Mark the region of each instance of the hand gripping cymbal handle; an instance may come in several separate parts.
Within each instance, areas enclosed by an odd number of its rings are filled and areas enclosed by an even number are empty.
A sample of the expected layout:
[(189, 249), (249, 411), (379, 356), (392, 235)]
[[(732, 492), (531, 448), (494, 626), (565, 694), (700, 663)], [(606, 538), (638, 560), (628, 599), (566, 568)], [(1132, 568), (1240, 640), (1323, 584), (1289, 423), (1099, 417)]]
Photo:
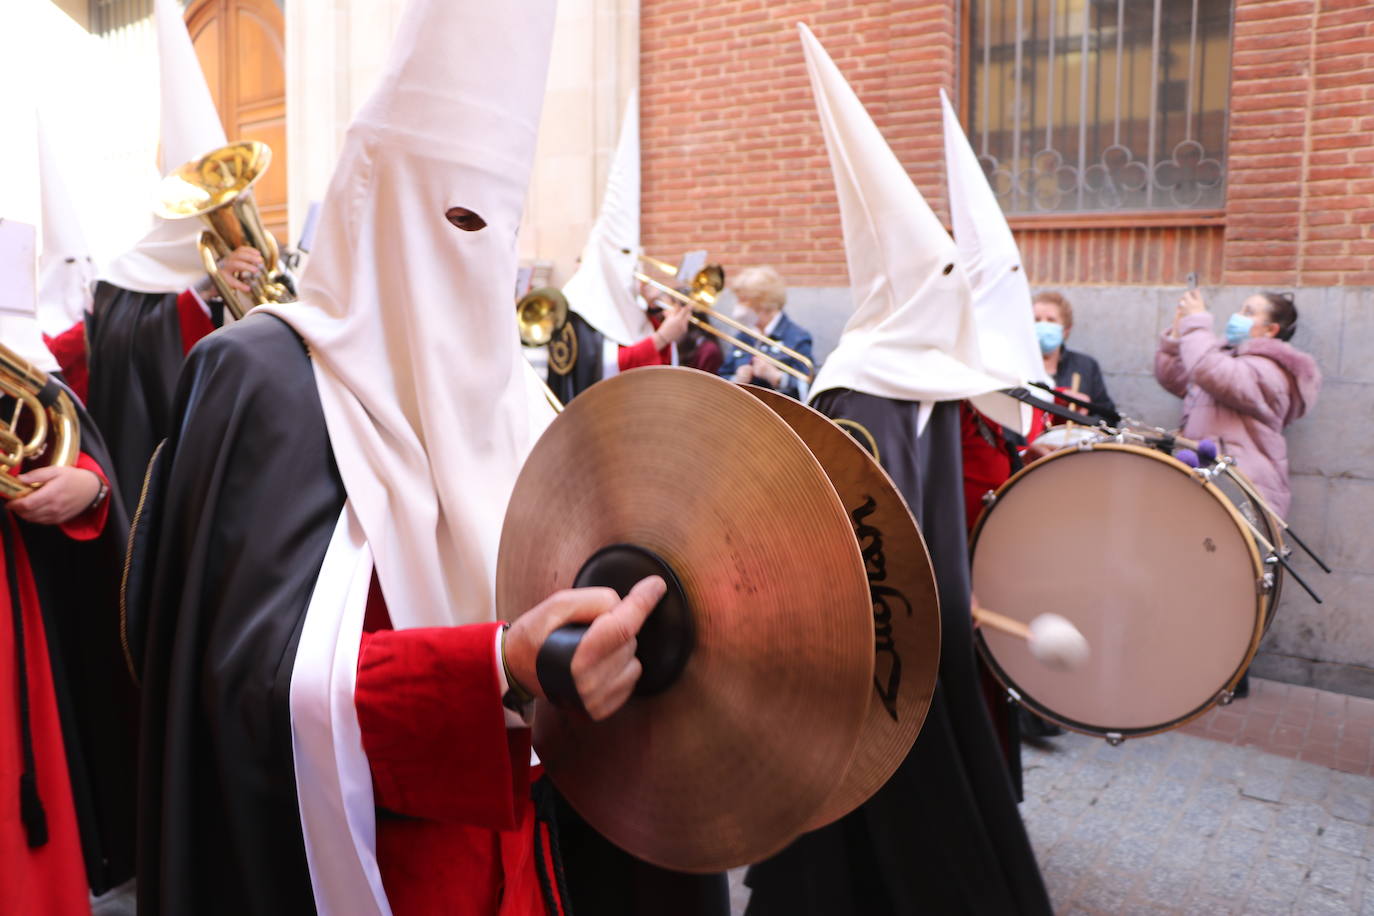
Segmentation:
[[(654, 575), (661, 576), (668, 588), (638, 634), (636, 654), (643, 668), (634, 692), (638, 696), (653, 695), (669, 688), (681, 674), (695, 645), (694, 626), (682, 585), (672, 568), (658, 555), (647, 549), (627, 544), (614, 544), (597, 551), (584, 565), (574, 580), (574, 588), (603, 586), (611, 588), (623, 598), (642, 579)], [(555, 707), (585, 711), (571, 672), (571, 665), (578, 646), (589, 628), (587, 624), (572, 624), (555, 629), (540, 648), (536, 660), (536, 673), (544, 693)]]

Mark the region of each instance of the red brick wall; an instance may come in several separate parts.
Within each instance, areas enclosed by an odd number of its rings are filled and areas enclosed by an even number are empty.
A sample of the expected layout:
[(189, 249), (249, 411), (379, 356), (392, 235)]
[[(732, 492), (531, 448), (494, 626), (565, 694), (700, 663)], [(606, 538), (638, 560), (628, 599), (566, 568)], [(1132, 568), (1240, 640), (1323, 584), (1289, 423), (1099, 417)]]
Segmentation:
[(1228, 282), (1304, 285), (1374, 284), (1374, 92), (1374, 11), (1367, 0), (1237, 0), (1235, 25), (1225, 269)]
[(949, 0), (730, 0), (644, 0), (641, 10), (641, 64), (644, 245), (648, 253), (673, 259), (689, 248), (705, 247), (729, 269), (756, 263), (772, 263), (795, 285), (842, 285), (845, 281), (844, 249), (830, 169), (796, 30), (797, 21), (807, 21), (836, 61), (919, 186), (933, 196), (944, 193), (938, 91), (953, 84), (956, 18)]
[[(798, 19), (811, 24), (937, 212), (943, 212), (943, 155), (937, 89), (957, 87), (959, 21), (952, 0), (737, 0), (723, 4), (693, 0), (643, 0), (641, 77), (643, 102), (644, 244), (650, 253), (673, 258), (688, 248), (706, 247), (730, 269), (753, 263), (773, 263), (793, 285), (842, 285), (846, 282), (842, 240), (828, 163), (795, 30)], [(1374, 13), (1368, 0), (1236, 0), (1227, 203), (1224, 225), (1106, 225), (1097, 217), (1091, 227), (1022, 227), (1018, 232), (1031, 281), (1042, 286), (1082, 283), (1177, 284), (1194, 269), (1204, 283), (1291, 285), (1374, 284)]]

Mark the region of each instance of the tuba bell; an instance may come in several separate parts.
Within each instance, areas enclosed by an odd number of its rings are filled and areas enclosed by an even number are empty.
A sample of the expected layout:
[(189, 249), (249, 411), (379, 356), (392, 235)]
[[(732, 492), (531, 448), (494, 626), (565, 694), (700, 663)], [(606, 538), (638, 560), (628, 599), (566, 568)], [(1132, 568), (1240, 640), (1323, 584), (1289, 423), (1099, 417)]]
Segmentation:
[[(80, 452), (79, 422), (72, 400), (64, 388), (6, 346), (0, 343), (0, 394), (13, 399), (14, 405), (10, 417), (0, 417), (0, 499), (10, 500), (30, 495), (38, 486), (23, 482), (17, 476), (28, 462), (43, 458), (47, 466), (73, 466)], [(26, 413), (29, 418), (26, 429), (22, 426)]]
[(522, 344), (527, 347), (538, 347), (550, 344), (567, 323), (569, 314), (569, 304), (563, 293), (556, 288), (543, 287), (531, 291), (521, 298), (516, 304), (518, 329)]
[[(295, 301), (294, 290), (282, 268), (277, 242), (263, 225), (251, 188), (271, 164), (271, 149), (258, 141), (239, 141), (222, 147), (181, 166), (162, 180), (157, 215), (170, 220), (199, 217), (206, 226), (197, 244), (206, 270), (226, 306), (237, 319), (258, 305)], [(248, 281), (252, 291), (246, 294), (230, 286), (216, 262), (240, 246), (254, 246), (263, 256), (264, 269)]]

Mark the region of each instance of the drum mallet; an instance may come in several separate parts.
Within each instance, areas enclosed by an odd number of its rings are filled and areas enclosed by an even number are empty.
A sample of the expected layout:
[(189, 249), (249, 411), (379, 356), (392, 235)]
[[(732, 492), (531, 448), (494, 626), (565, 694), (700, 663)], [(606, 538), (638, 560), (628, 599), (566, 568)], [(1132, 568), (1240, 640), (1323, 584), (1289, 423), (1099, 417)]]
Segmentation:
[(979, 624), (1025, 640), (1033, 656), (1039, 661), (1054, 670), (1067, 671), (1081, 667), (1090, 655), (1088, 642), (1074, 625), (1062, 616), (1051, 613), (1039, 615), (1028, 624), (980, 607), (974, 607), (971, 614)]

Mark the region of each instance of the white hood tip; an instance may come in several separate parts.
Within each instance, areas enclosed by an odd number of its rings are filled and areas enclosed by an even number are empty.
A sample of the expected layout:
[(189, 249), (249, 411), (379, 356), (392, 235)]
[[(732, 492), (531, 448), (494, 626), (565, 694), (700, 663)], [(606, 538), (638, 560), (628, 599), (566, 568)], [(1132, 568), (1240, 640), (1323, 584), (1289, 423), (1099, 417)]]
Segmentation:
[[(958, 255), (971, 282), (974, 316), (984, 369), (1009, 387), (1033, 380), (1047, 381), (1034, 331), (1030, 289), (1013, 233), (946, 93), (941, 89), (946, 167), (950, 209)], [(999, 423), (1025, 433), (1030, 423), (1030, 408), (999, 394), (974, 398), (975, 407)]]
[[(161, 108), (160, 129), (160, 173), (165, 174), (229, 142), (178, 6), (173, 0), (155, 0), (154, 12), (158, 36)], [(200, 282), (205, 272), (196, 244), (203, 227), (199, 219), (167, 220), (157, 217), (151, 230), (133, 248), (116, 258), (102, 273), (100, 278), (120, 287), (142, 293), (178, 293)]]
[(582, 253), (578, 268), (562, 288), (572, 309), (602, 334), (621, 345), (631, 345), (653, 331), (638, 302), (634, 281), (640, 250), (641, 166), (639, 126), (638, 92), (635, 88), (627, 102), (601, 208)]
[(927, 402), (967, 399), (1006, 386), (984, 370), (973, 314), (971, 290), (954, 243), (831, 58), (807, 26), (799, 22), (799, 32), (839, 200), (849, 274), (855, 308), (836, 347), (812, 384), (812, 397), (827, 389), (846, 388), (893, 399)]
[(0, 342), (43, 372), (53, 372), (59, 370), (56, 361), (44, 342), (37, 320), (37, 229), (33, 225), (0, 218)]
[(78, 213), (68, 189), (51, 139), (40, 114), (37, 123), (41, 206), (42, 210), (42, 243), (38, 266), (38, 321), (45, 333), (55, 336), (81, 321), (91, 304), (95, 268)]

